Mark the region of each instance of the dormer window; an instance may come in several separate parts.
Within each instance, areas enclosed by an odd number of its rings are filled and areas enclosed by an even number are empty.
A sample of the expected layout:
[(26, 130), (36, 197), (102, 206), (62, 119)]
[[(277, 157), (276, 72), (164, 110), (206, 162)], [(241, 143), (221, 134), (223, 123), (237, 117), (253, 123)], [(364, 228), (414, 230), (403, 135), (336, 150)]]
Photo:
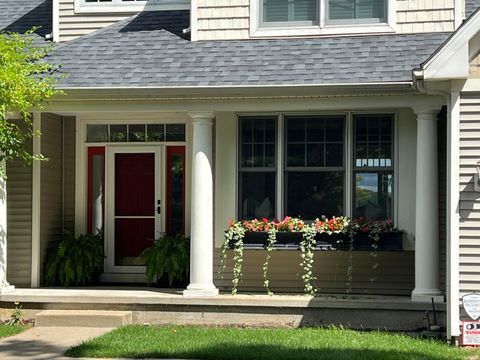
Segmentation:
[(78, 13), (130, 13), (128, 12), (134, 13), (146, 10), (178, 10), (189, 9), (190, 0), (75, 0), (75, 12)]
[(293, 36), (360, 33), (385, 32), (393, 32), (395, 21), (395, 0), (251, 0), (252, 6), (250, 28), (251, 36)]
[(339, 21), (344, 22), (356, 22), (367, 23), (386, 22), (386, 16), (387, 0), (328, 0), (328, 13), (327, 22), (335, 22)]
[(318, 24), (318, 0), (263, 0), (262, 13), (263, 24), (271, 26), (288, 24), (290, 25), (294, 24), (299, 25), (309, 25)]

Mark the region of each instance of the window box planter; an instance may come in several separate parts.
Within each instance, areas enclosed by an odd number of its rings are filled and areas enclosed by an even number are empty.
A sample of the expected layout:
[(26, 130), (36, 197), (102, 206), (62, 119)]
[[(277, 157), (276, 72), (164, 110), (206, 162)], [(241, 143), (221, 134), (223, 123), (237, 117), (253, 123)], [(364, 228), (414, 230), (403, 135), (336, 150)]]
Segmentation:
[[(402, 241), (403, 231), (396, 231), (392, 232), (381, 233), (377, 245), (377, 250), (382, 251), (402, 251)], [(362, 251), (369, 251), (373, 250), (373, 240), (369, 237), (368, 233), (357, 233), (354, 237), (353, 246), (353, 250)], [(347, 234), (336, 246), (337, 250), (349, 250), (350, 246), (350, 240)]]
[[(278, 249), (297, 249), (300, 245), (303, 235), (301, 232), (287, 232), (279, 231), (276, 235), (276, 243), (274, 247)], [(265, 249), (268, 244), (268, 232), (260, 231), (256, 231), (254, 232), (246, 232), (243, 241), (245, 249)], [(317, 234), (317, 244), (316, 249), (321, 250), (333, 250), (333, 247), (336, 245), (338, 236), (342, 236), (342, 234), (336, 234), (332, 235), (324, 234)], [(230, 243), (230, 248), (234, 247), (234, 243)]]

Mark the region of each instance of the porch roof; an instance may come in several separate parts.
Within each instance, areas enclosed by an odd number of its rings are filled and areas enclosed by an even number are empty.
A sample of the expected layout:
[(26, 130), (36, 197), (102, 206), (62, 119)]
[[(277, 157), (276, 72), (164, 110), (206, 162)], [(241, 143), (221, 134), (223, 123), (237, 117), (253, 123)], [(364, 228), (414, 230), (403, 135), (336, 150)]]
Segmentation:
[(52, 32), (52, 0), (0, 0), (0, 32), (3, 31), (23, 33), (35, 27), (39, 27), (35, 32), (38, 36), (34, 41), (44, 41), (44, 36)]
[(480, 6), (480, 0), (465, 0), (465, 17), (467, 18), (471, 16)]
[(62, 71), (69, 75), (61, 80), (60, 87), (65, 89), (82, 88), (132, 88), (269, 86), (334, 85), (408, 83), (412, 81), (411, 71), (425, 60), (448, 37), (448, 33), (398, 34), (313, 38), (206, 41), (191, 42), (181, 31), (189, 26), (189, 11), (184, 11), (144, 12), (113, 25), (59, 46), (47, 59), (50, 63), (62, 65)]

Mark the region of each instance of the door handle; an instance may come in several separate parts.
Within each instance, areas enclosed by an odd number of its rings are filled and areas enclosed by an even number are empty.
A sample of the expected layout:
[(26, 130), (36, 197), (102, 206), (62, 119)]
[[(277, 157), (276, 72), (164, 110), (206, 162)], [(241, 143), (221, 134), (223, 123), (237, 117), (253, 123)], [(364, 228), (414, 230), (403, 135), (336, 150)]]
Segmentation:
[(161, 200), (157, 200), (157, 214), (161, 214)]

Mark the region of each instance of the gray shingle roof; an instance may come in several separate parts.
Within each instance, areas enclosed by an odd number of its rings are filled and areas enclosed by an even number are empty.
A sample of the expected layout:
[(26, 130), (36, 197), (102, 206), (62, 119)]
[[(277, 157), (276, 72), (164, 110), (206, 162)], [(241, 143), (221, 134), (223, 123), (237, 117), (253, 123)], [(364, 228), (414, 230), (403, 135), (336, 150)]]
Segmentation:
[(427, 58), (447, 37), (447, 33), (415, 34), (403, 34), (318, 38), (277, 39), (269, 40), (209, 41), (191, 42), (182, 35), (181, 30), (189, 26), (188, 11), (171, 11), (167, 12), (145, 12), (92, 34), (77, 39), (60, 46), (47, 60), (52, 63), (61, 64), (68, 77), (61, 82), (63, 88), (80, 87), (129, 87), (146, 86), (153, 87), (246, 85), (251, 86), (265, 85), (340, 84), (400, 82), (411, 81), (411, 70)]
[(52, 0), (0, 0), (0, 30), (22, 33), (34, 27), (41, 27), (35, 31), (36, 34), (43, 37), (47, 34), (51, 33), (52, 29)]
[(465, 0), (465, 17), (467, 18), (473, 14), (480, 6), (480, 0)]

